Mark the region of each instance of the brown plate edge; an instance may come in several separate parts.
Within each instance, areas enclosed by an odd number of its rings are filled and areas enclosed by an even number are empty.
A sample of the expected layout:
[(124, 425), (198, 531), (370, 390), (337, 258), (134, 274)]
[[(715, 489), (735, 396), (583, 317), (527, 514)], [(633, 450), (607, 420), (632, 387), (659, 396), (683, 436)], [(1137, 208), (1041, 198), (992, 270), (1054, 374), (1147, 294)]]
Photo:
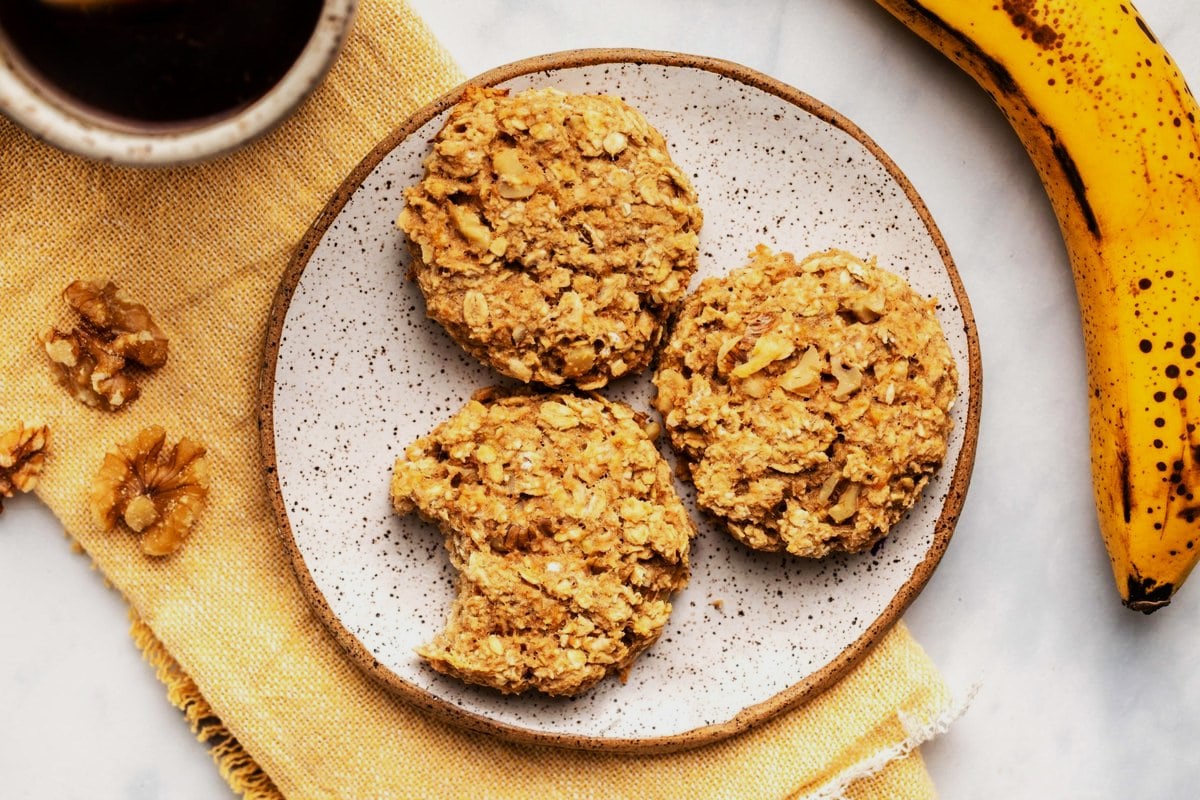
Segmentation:
[[(981, 408), (982, 366), (974, 315), (948, 247), (922, 199), (892, 159), (854, 123), (825, 104), (791, 86), (735, 62), (705, 56), (631, 48), (600, 48), (558, 52), (532, 57), (494, 68), (470, 79), (426, 105), (371, 150), (338, 187), (298, 245), (277, 289), (268, 320), (259, 380), (259, 431), (265, 482), (282, 539), (307, 600), (325, 626), (360, 668), (405, 699), (449, 722), (516, 742), (612, 752), (665, 753), (691, 748), (733, 736), (819, 695), (855, 666), (894, 625), (924, 587), (947, 548), (964, 503), (973, 468)], [(468, 711), (415, 686), (380, 664), (335, 614), (312, 577), (292, 533), (278, 479), (274, 434), (273, 397), (276, 367), (286, 313), (304, 269), (326, 230), (365, 179), (392, 150), (427, 122), (455, 103), (468, 85), (492, 85), (527, 74), (556, 69), (590, 66), (608, 63), (652, 64), (699, 69), (719, 74), (774, 95), (839, 128), (864, 145), (898, 183), (918, 213), (941, 256), (955, 294), (967, 338), (968, 354), (968, 407), (963, 442), (928, 553), (876, 620), (854, 641), (825, 666), (767, 700), (744, 709), (729, 720), (662, 737), (640, 738), (610, 738), (540, 732), (504, 723)]]

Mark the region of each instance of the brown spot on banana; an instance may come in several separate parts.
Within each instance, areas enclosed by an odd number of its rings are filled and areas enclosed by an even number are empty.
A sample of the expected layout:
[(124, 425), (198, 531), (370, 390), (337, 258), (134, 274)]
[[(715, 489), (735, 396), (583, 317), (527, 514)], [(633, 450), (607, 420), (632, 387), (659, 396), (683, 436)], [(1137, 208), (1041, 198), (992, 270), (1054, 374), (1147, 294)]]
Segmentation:
[(952, 27), (939, 16), (918, 2), (910, 1), (901, 4), (915, 15), (925, 19), (931, 26), (940, 30), (960, 45), (968, 55), (979, 63), (990, 75), (997, 90), (1003, 94), (1016, 97), (1022, 94), (1011, 74), (1003, 64), (988, 54), (973, 40), (960, 31)]
[(1062, 37), (1053, 27), (1038, 20), (1038, 10), (1036, 0), (1004, 0), (1003, 9), (1009, 16), (1015, 26), (1022, 30), (1032, 41), (1044, 50), (1054, 49), (1059, 46)]
[(1135, 16), (1135, 21), (1137, 25), (1151, 43), (1156, 44), (1158, 43), (1156, 38), (1150, 30), (1148, 26), (1140, 15)]
[[(937, 14), (916, 0), (905, 0), (888, 5), (902, 6), (951, 39), (982, 69), (988, 73), (997, 91), (1009, 98), (1018, 101), (1033, 120), (1038, 118), (1037, 110), (1027, 98), (1007, 68), (997, 59), (988, 54), (980, 45), (964, 32), (953, 27)], [(1087, 197), (1086, 185), (1071, 154), (1059, 140), (1053, 128), (1043, 124), (1042, 129), (1052, 143), (1053, 156), (1063, 173), (1079, 211), (1089, 232), (1096, 237), (1100, 236), (1098, 219)], [(1017, 6), (1033, 4), (1014, 0), (1005, 0), (1004, 7), (1012, 17)], [(1060, 34), (1054, 32), (1055, 42)]]
[(1148, 614), (1168, 605), (1175, 590), (1174, 584), (1166, 583), (1160, 584), (1152, 579), (1136, 577), (1132, 575), (1127, 579), (1127, 597), (1124, 601), (1124, 605), (1132, 610)]
[(1100, 232), (1098, 220), (1087, 196), (1087, 187), (1075, 162), (1069, 151), (1058, 139), (1053, 129), (1043, 124), (1043, 128), (1052, 141), (1052, 151), (1057, 162), (1062, 170), (1074, 197), (1076, 204), (1089, 232), (1096, 237), (1100, 237)]
[(1119, 475), (1119, 480), (1118, 484), (1120, 488), (1123, 516), (1125, 523), (1130, 523), (1132, 519), (1132, 486), (1130, 476), (1130, 461), (1127, 449), (1123, 447), (1117, 453), (1117, 460)]

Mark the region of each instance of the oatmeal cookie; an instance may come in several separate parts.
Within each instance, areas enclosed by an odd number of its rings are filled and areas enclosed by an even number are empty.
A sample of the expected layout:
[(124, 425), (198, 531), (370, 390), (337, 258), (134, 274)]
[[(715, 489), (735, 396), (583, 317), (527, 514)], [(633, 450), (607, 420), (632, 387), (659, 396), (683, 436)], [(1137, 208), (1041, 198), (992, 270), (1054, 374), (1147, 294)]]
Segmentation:
[(671, 610), (671, 594), (686, 585), (692, 524), (676, 493), (670, 471), (646, 431), (647, 420), (627, 406), (595, 397), (488, 389), (478, 393), (461, 411), (410, 446), (395, 465), (391, 486), (393, 506), (401, 515), (415, 511), (442, 529), (453, 566), (459, 571), (458, 593), (443, 631), (417, 651), (436, 670), (510, 694), (536, 689), (551, 695), (577, 695), (610, 673), (626, 671), (636, 657), (659, 637)]
[(790, 253), (774, 254), (760, 244), (748, 264), (725, 277), (705, 280), (683, 306), (655, 374), (656, 400), (671, 441), (696, 485), (699, 505), (721, 519), (733, 536), (752, 548), (819, 558), (833, 551), (859, 552), (876, 543), (912, 504), (945, 455), (957, 378), (954, 361), (934, 313), (935, 302), (921, 298), (899, 276), (836, 249), (812, 255), (797, 263)]
[(408, 236), (413, 258), (411, 272), (425, 297), (428, 312), (471, 354), (517, 381), (595, 389), (620, 376), (645, 369), (662, 337), (664, 321), (680, 302), (695, 268), (702, 215), (689, 179), (671, 160), (664, 139), (641, 114), (616, 97), (568, 94), (549, 88), (508, 95), (506, 90), (469, 88), (434, 140), (422, 180), (405, 191), (405, 206), (396, 223)]

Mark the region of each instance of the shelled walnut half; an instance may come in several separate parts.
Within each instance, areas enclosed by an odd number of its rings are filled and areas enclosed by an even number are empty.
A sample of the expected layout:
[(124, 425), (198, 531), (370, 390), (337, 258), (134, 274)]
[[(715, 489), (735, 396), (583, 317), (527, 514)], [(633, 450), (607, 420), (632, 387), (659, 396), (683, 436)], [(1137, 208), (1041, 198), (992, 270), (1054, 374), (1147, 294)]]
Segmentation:
[(114, 282), (75, 281), (63, 291), (64, 300), (80, 315), (80, 325), (67, 332), (48, 328), (40, 337), (46, 352), (56, 369), (60, 382), (78, 399), (89, 406), (114, 410), (136, 399), (140, 390), (134, 374), (128, 370), (131, 364), (146, 370), (162, 367), (167, 361), (168, 340), (144, 306), (126, 299)]
[[(13, 497), (16, 491), (29, 492), (35, 488), (45, 460), (45, 451), (51, 435), (47, 426), (27, 427), (22, 423), (18, 423), (16, 427), (0, 433), (0, 497)], [(0, 513), (4, 510), (0, 501)]]
[(121, 526), (142, 536), (141, 545), (145, 554), (157, 556), (169, 555), (178, 549), (188, 535), (207, 499), (209, 484), (209, 470), (205, 447), (184, 437), (173, 447), (167, 447), (165, 430), (158, 425), (141, 430), (130, 442), (118, 444), (106, 454), (92, 487), (89, 504), (97, 523), (108, 533)]

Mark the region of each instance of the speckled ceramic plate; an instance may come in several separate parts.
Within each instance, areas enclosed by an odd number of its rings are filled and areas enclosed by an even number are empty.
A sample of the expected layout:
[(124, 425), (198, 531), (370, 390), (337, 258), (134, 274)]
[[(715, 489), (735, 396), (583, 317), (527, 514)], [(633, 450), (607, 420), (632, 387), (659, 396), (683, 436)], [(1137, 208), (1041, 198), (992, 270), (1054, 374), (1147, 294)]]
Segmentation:
[[(399, 518), (390, 511), (388, 488), (392, 463), (405, 446), (459, 409), (476, 388), (496, 382), (498, 376), (463, 354), (438, 325), (426, 319), (419, 290), (406, 277), (408, 253), (394, 222), (403, 204), (402, 190), (421, 176), (421, 162), (457, 91), (437, 100), (374, 150), (338, 190), (300, 247), (280, 287), (268, 337), (261, 398), (263, 448), (280, 528), (311, 603), (352, 658), (390, 688), (453, 721), (518, 740), (626, 750), (680, 748), (728, 736), (819, 693), (858, 660), (895, 621), (929, 578), (948, 543), (969, 482), (979, 412), (980, 368), (974, 326), (964, 292), (942, 239), (912, 187), (885, 154), (847, 119), (795, 89), (735, 64), (677, 54), (605, 50), (564, 53), (527, 60), (486, 73), (472, 82), (512, 87), (555, 86), (569, 91), (616, 93), (641, 110), (667, 137), (674, 159), (693, 177), (705, 214), (698, 279), (740, 266), (758, 242), (799, 255), (830, 247), (845, 248), (901, 272), (919, 292), (940, 298), (939, 315), (960, 369), (961, 383), (947, 461), (910, 513), (872, 553), (814, 562), (747, 551), (696, 512), (689, 490), (679, 486), (700, 529), (692, 552), (693, 576), (660, 640), (635, 663), (626, 683), (612, 677), (580, 698), (507, 697), (442, 676), (424, 665), (413, 650), (441, 628), (452, 601), (455, 577), (437, 530), (413, 517)], [(653, 390), (648, 375), (611, 386), (605, 393), (647, 410)]]

